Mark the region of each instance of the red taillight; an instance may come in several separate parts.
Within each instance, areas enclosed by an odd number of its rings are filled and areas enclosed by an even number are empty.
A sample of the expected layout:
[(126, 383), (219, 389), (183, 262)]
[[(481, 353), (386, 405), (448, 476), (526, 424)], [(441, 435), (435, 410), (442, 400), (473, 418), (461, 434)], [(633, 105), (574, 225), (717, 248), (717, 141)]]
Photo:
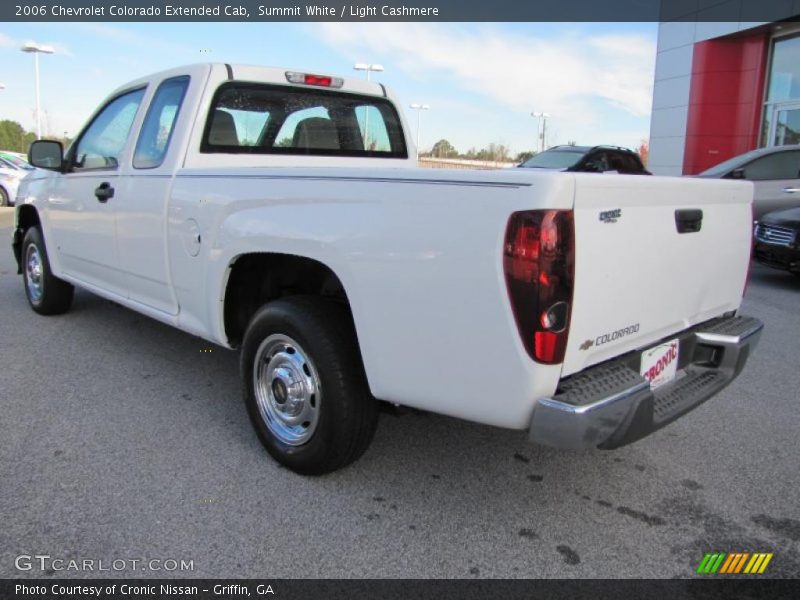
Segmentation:
[(574, 277), (574, 228), (572, 211), (554, 210), (524, 211), (513, 213), (509, 219), (505, 240), (503, 263), (508, 293), (519, 332), (526, 350), (533, 359), (541, 363), (556, 364), (563, 362), (568, 336)]

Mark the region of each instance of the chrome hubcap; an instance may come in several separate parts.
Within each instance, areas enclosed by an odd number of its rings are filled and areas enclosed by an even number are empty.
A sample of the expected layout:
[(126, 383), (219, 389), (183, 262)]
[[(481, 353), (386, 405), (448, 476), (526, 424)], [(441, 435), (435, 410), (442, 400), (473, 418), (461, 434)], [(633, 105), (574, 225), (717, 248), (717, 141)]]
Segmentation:
[(306, 443), (312, 436), (318, 423), (321, 394), (319, 378), (314, 366), (301, 346), (290, 337), (280, 334), (275, 334), (266, 338), (261, 344), (256, 352), (253, 379), (255, 394), (260, 416), (272, 434), (285, 444), (296, 446)]
[(43, 291), (43, 268), (40, 253), (35, 245), (32, 244), (28, 246), (26, 254), (26, 282), (29, 294), (33, 301), (37, 302), (41, 299)]

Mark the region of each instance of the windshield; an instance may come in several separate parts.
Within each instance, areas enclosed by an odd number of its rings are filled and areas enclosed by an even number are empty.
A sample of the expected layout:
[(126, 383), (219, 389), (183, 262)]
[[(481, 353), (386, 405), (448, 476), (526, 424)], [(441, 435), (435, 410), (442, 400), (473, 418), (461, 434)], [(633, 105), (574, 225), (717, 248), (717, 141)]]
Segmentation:
[(564, 169), (571, 167), (577, 163), (586, 151), (582, 149), (573, 148), (569, 149), (549, 150), (536, 155), (527, 161), (521, 164), (520, 167), (531, 168)]
[(16, 156), (9, 154), (3, 154), (2, 157), (4, 160), (10, 163), (14, 166), (21, 169), (29, 170), (33, 170), (35, 168), (24, 160)]
[(757, 149), (727, 160), (700, 173), (699, 176), (704, 177), (719, 177), (724, 175), (736, 168), (742, 166), (750, 160), (763, 154), (763, 149)]

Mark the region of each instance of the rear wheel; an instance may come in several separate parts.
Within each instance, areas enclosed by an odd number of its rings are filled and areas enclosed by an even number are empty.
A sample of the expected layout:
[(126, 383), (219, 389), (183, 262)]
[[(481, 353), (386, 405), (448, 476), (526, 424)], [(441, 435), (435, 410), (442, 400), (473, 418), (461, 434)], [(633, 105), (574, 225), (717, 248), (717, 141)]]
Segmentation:
[(0, 187), (0, 207), (5, 207), (9, 206), (9, 196), (6, 190), (2, 187)]
[(23, 276), (26, 294), (31, 308), (36, 312), (43, 315), (52, 315), (61, 314), (69, 310), (72, 302), (74, 290), (72, 285), (54, 276), (51, 271), (47, 253), (41, 232), (37, 227), (30, 227), (24, 237), (22, 246)]
[(281, 464), (301, 474), (318, 475), (339, 469), (359, 458), (366, 450), (376, 429), (378, 406), (368, 389), (350, 314), (345, 306), (325, 298), (297, 296), (271, 302), (260, 309), (251, 320), (242, 344), (241, 367), (247, 409), (252, 423), (265, 448)]

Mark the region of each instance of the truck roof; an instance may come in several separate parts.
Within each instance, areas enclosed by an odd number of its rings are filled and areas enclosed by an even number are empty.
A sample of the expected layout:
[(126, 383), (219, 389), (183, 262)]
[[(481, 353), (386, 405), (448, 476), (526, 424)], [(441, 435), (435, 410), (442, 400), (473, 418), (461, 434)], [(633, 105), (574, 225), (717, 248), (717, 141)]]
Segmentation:
[(387, 97), (386, 88), (380, 83), (368, 81), (358, 77), (351, 76), (347, 77), (329, 73), (324, 73), (313, 69), (291, 68), (215, 62), (207, 62), (180, 66), (135, 79), (119, 87), (113, 92), (112, 96), (129, 89), (141, 86), (153, 81), (159, 81), (172, 77), (183, 75), (188, 75), (192, 77), (206, 77), (211, 70), (216, 69), (227, 71), (227, 75), (230, 80), (263, 82), (290, 86), (301, 85), (289, 83), (286, 76), (286, 72), (294, 72), (337, 77), (343, 81), (343, 86), (335, 90), (355, 93)]

